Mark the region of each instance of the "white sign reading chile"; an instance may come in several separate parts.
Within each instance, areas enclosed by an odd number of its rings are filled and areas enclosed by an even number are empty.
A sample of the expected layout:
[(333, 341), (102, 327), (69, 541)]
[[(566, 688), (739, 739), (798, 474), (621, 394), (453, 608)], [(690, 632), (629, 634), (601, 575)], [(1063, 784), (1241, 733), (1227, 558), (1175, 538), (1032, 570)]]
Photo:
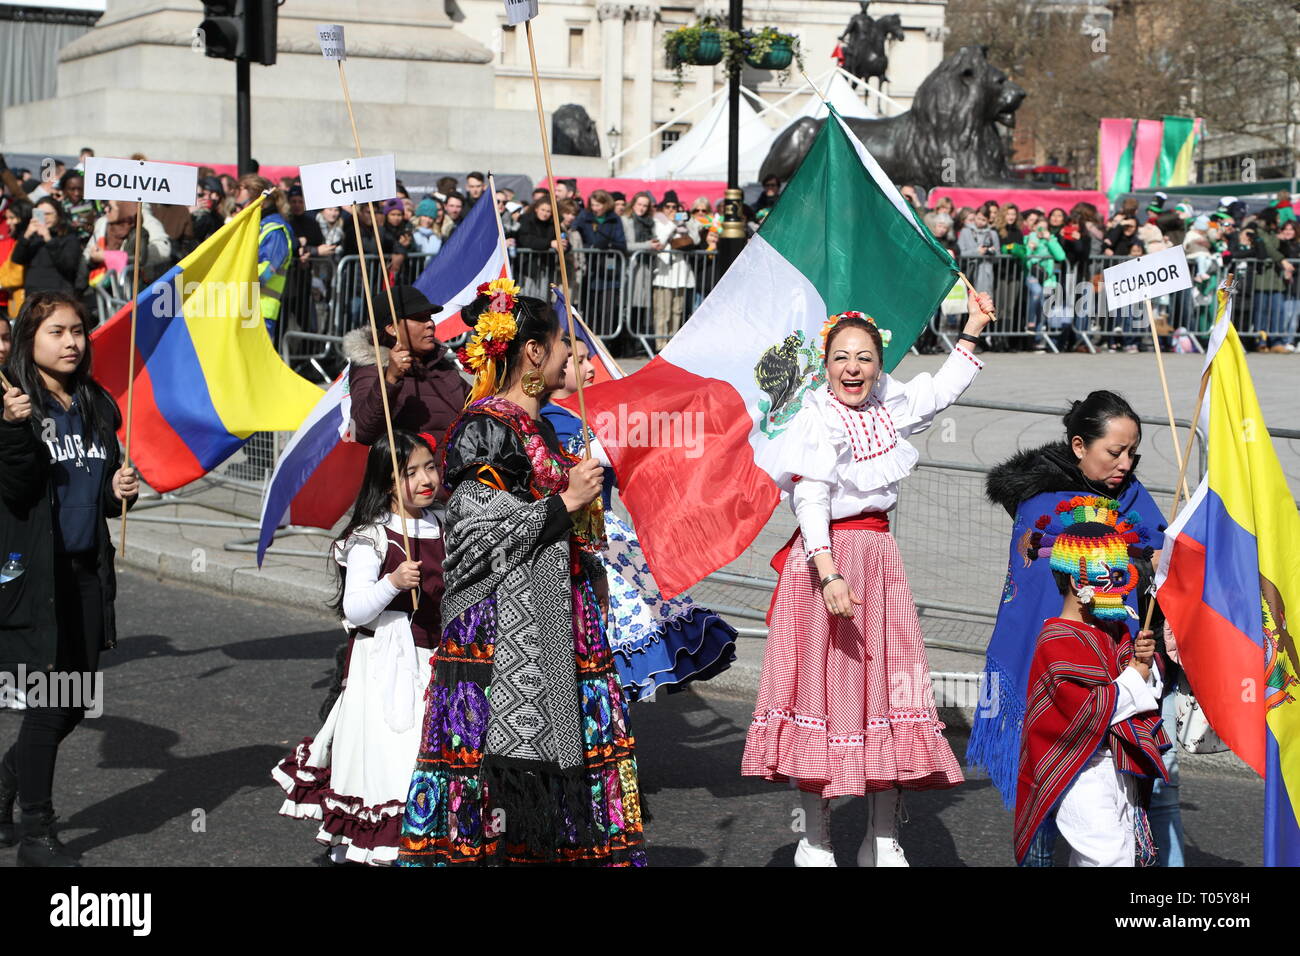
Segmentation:
[(367, 157), (300, 166), (300, 172), (305, 204), (308, 209), (318, 209), (355, 203), (376, 202), (395, 197), (397, 193), (394, 155)]

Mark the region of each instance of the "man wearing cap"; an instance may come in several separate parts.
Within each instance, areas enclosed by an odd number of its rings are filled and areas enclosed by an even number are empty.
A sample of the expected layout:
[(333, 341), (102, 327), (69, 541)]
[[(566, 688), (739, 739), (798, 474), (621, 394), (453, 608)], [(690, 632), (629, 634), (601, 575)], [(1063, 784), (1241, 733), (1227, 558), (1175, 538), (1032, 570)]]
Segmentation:
[[(398, 321), (394, 322), (385, 294), (376, 297), (374, 305), (380, 336), (383, 377), (394, 427), (443, 436), (463, 409), (470, 388), (441, 342), (436, 338), (434, 317), (443, 307), (432, 303), (417, 289), (403, 284), (391, 290)], [(382, 399), (379, 393), (380, 377), (368, 326), (350, 331), (343, 340), (343, 353), (351, 364), (350, 382), (354, 436), (358, 442), (369, 445), (385, 434)]]

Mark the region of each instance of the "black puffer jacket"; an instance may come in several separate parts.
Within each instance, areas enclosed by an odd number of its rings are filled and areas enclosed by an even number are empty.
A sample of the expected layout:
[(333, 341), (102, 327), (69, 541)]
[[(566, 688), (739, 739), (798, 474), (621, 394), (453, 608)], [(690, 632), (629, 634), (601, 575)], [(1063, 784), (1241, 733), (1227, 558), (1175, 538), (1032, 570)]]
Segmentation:
[[(0, 562), (7, 560), (10, 553), (21, 553), (26, 573), (0, 587), (0, 670), (12, 672), (20, 663), (30, 671), (49, 671), (56, 665), (58, 636), (54, 580), (55, 534), (53, 516), (55, 490), (50, 479), (49, 452), (39, 436), (39, 424), (34, 417), (28, 422), (13, 424), (0, 418), (0, 545)], [(107, 456), (100, 495), (102, 510), (95, 527), (104, 625), (104, 650), (116, 646), (114, 549), (109, 534), (107, 519), (121, 515), (121, 504), (112, 491), (112, 477), (122, 465), (116, 435), (101, 436)], [(95, 395), (100, 418), (116, 429), (120, 421), (118, 409), (108, 394), (96, 389)]]
[[(1134, 465), (1119, 488), (1112, 491), (1096, 488), (1084, 476), (1069, 444), (1063, 440), (1020, 452), (991, 469), (986, 480), (986, 496), (989, 501), (1003, 507), (1013, 519), (1021, 503), (1039, 494), (1050, 492), (1092, 492), (1100, 495), (1121, 496), (1136, 480), (1136, 468), (1141, 456), (1135, 456)], [(1139, 575), (1139, 589), (1144, 595), (1139, 601), (1141, 618), (1145, 620), (1147, 598), (1145, 593), (1153, 578), (1154, 570), (1152, 560), (1134, 557), (1133, 561)], [(1151, 623), (1156, 633), (1157, 648), (1163, 653), (1163, 616), (1158, 607)], [(1163, 521), (1156, 529), (1163, 533), (1166, 527)]]

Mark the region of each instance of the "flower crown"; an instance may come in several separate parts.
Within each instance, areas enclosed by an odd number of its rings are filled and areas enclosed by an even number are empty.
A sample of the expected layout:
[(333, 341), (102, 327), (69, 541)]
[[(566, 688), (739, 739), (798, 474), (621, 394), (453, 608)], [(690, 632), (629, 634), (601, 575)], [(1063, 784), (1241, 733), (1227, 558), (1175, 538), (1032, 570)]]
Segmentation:
[(479, 296), (487, 296), (490, 300), (489, 306), (479, 317), (475, 325), (474, 334), (466, 345), (457, 351), (457, 356), (463, 366), (476, 375), (480, 374), (490, 360), (495, 361), (503, 358), (509, 344), (516, 336), (518, 328), (513, 312), (521, 289), (510, 278), (499, 278), (482, 284), (477, 289)]
[(887, 348), (892, 340), (892, 331), (880, 328), (873, 317), (862, 312), (851, 310), (829, 316), (823, 326), (820, 334), (824, 353), (831, 332), (840, 322), (846, 319), (856, 319), (865, 321), (877, 329), (883, 346)]

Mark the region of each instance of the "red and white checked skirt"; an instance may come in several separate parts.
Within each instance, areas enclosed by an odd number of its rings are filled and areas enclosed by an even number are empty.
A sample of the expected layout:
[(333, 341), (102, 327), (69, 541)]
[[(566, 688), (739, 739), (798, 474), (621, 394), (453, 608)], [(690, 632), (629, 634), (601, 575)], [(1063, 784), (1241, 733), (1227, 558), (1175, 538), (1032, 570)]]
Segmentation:
[(862, 602), (851, 620), (834, 617), (826, 610), (815, 569), (807, 563), (801, 535), (795, 541), (779, 578), (757, 701), (743, 756), (742, 774), (778, 781), (795, 778), (802, 790), (832, 797), (863, 794), (896, 786), (913, 790), (950, 788), (964, 781), (960, 767), (942, 732), (935, 705), (921, 628), (896, 542), (889, 532), (831, 527), (831, 539), (836, 568)]

